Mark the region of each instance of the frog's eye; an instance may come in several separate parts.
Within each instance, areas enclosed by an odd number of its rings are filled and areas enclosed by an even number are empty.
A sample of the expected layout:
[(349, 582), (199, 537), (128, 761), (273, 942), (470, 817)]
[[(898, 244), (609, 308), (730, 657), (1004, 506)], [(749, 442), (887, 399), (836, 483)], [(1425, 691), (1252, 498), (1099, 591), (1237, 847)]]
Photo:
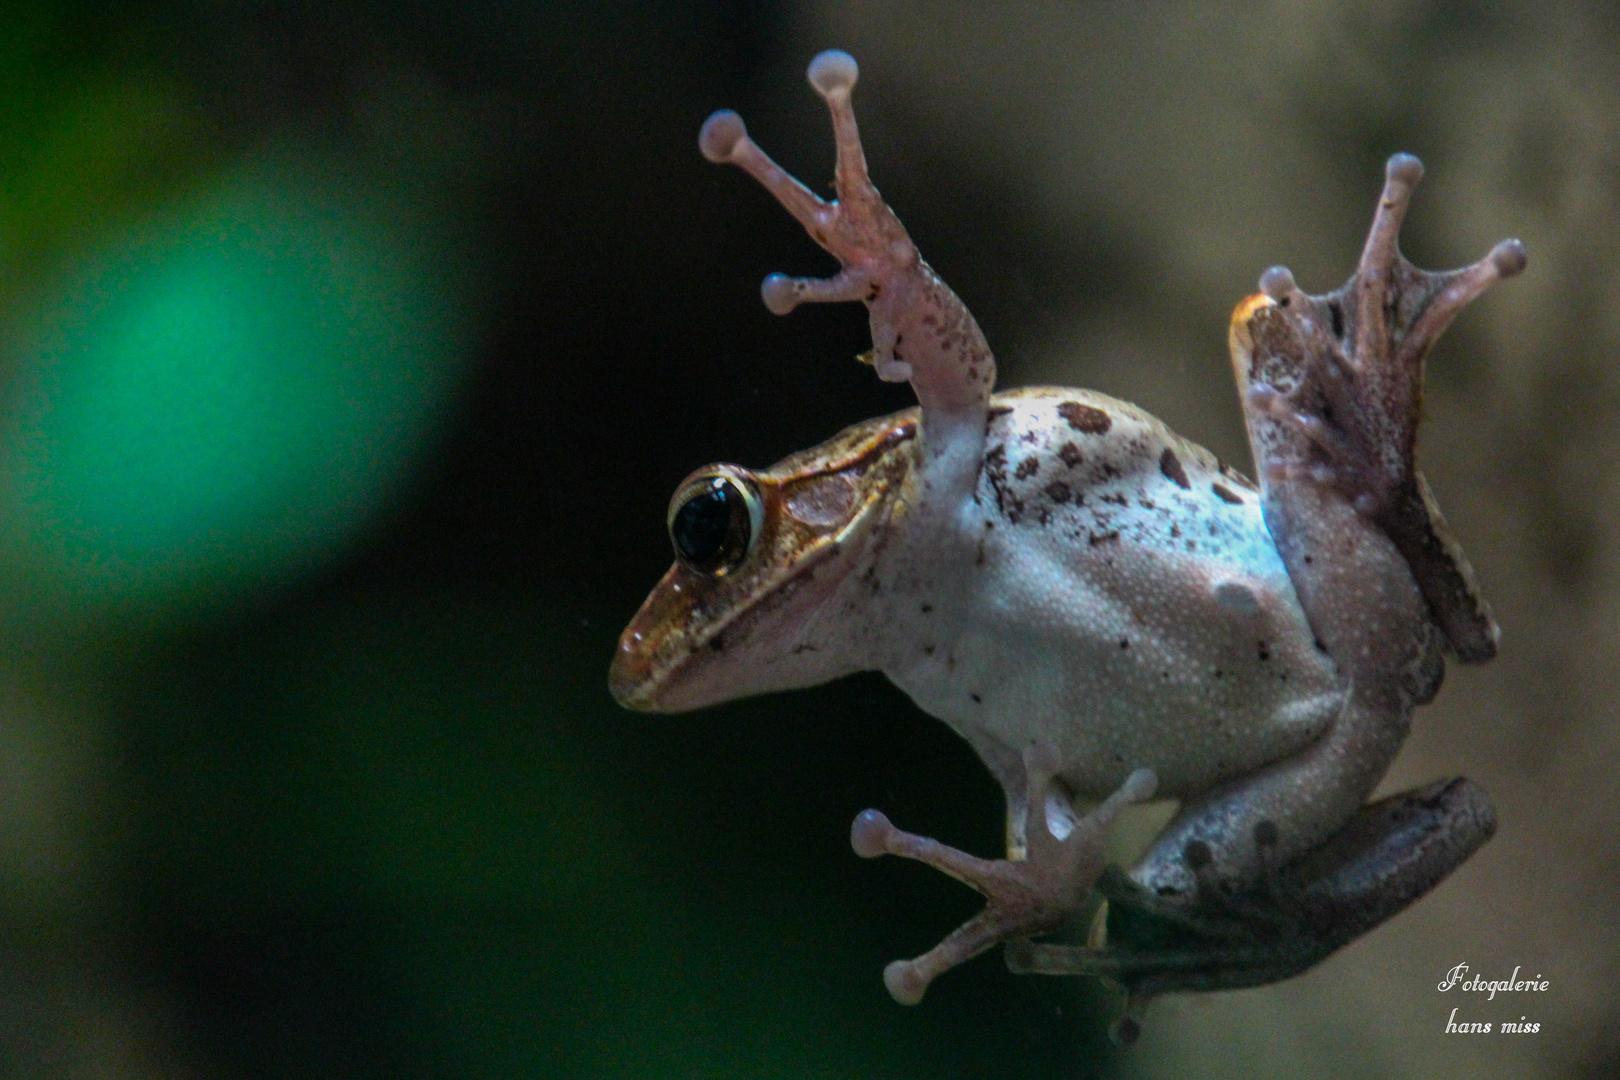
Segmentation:
[(742, 478), (728, 473), (710, 473), (696, 477), (680, 489), (672, 501), (668, 516), (668, 527), (677, 558), (695, 570), (718, 577), (736, 569), (750, 553), (760, 534), (763, 521), (763, 506), (752, 485)]

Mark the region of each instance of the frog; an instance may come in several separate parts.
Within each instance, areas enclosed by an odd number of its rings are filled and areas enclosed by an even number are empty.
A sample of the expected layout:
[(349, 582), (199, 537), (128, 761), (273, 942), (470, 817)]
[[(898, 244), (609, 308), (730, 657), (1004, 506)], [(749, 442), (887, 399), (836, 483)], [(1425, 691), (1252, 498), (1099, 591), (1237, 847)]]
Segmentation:
[[(612, 696), (633, 711), (678, 712), (877, 670), (968, 742), (1006, 794), (1006, 857), (988, 860), (898, 828), (876, 808), (855, 816), (850, 841), (859, 856), (895, 855), (929, 864), (982, 893), (986, 907), (924, 955), (888, 964), (883, 981), (897, 1002), (918, 1004), (935, 978), (1000, 943), (1014, 972), (1099, 975), (1126, 991), (1114, 1037), (1134, 1042), (1146, 1004), (1159, 994), (1264, 985), (1302, 972), (1430, 892), (1495, 833), (1495, 810), (1482, 789), (1458, 776), (1368, 803), (1406, 738), (1414, 709), (1435, 698), (1448, 662), (1483, 663), (1496, 655), (1500, 631), (1415, 459), (1425, 360), (1437, 337), (1474, 298), (1527, 265), (1523, 244), (1509, 239), (1460, 271), (1420, 271), (1398, 251), (1399, 229), (1424, 168), (1411, 154), (1391, 156), (1361, 259), (1347, 284), (1321, 296), (1303, 293), (1286, 267), (1270, 267), (1230, 319), (1228, 343), (1255, 467), (1254, 481), (1140, 408), (1097, 391), (1045, 386), (996, 391), (996, 361), (973, 314), (927, 263), (870, 178), (851, 100), (859, 67), (837, 49), (816, 55), (807, 76), (833, 117), (835, 199), (823, 199), (768, 157), (734, 111), (714, 112), (699, 131), (703, 156), (748, 172), (840, 263), (826, 279), (770, 274), (760, 288), (765, 307), (780, 316), (805, 303), (864, 302), (873, 346), (862, 358), (882, 381), (911, 383), (917, 406), (855, 425), (764, 470), (715, 463), (679, 484), (665, 521), (677, 557), (620, 636), (608, 677)], [(1169, 822), (1129, 868), (1108, 863), (1107, 836), (1126, 807), (1174, 799)], [(1091, 913), (1083, 944), (1036, 939), (1071, 931)]]

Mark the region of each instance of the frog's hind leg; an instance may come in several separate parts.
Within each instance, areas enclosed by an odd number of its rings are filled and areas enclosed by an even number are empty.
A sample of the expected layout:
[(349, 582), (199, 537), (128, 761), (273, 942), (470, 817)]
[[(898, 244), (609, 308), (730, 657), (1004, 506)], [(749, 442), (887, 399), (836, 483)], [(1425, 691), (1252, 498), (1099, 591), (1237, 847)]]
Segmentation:
[(817, 279), (771, 274), (762, 285), (763, 300), (773, 313), (786, 314), (799, 304), (862, 300), (869, 308), (873, 346), (871, 358), (878, 375), (888, 381), (911, 381), (922, 407), (922, 445), (928, 453), (923, 467), (930, 483), (943, 482), (943, 492), (960, 501), (971, 497), (982, 454), (987, 403), (995, 380), (995, 363), (982, 333), (968, 309), (922, 259), (907, 232), (870, 180), (851, 100), (859, 69), (846, 53), (827, 50), (809, 64), (808, 79), (830, 108), (836, 141), (835, 201), (825, 201), (776, 164), (748, 135), (742, 119), (732, 111), (715, 112), (703, 125), (698, 142), (708, 160), (740, 166), (770, 191), (819, 245), (837, 258), (842, 268), (831, 278)]
[(922, 861), (968, 884), (986, 897), (986, 908), (918, 959), (891, 962), (884, 971), (884, 982), (895, 999), (905, 1005), (919, 1002), (934, 978), (1002, 941), (1050, 932), (1080, 909), (1104, 867), (1103, 845), (1109, 827), (1122, 807), (1150, 799), (1158, 783), (1152, 771), (1139, 768), (1103, 803), (1076, 821), (1062, 840), (1052, 834), (1044, 809), (1051, 797), (1062, 794), (1055, 786), (1056, 754), (1048, 747), (1034, 747), (1025, 753), (1029, 806), (1034, 810), (1026, 827), (1027, 858), (1020, 861), (980, 859), (934, 840), (899, 830), (880, 811), (868, 810), (857, 816), (850, 831), (853, 849), (865, 859), (889, 854)]
[(1109, 902), (1106, 943), (1080, 947), (1022, 941), (1008, 944), (1007, 963), (1014, 973), (1099, 976), (1126, 989), (1126, 1007), (1114, 1030), (1116, 1041), (1131, 1042), (1140, 1031), (1142, 1012), (1150, 998), (1168, 992), (1228, 990), (1268, 984), (1296, 976), (1413, 904), (1439, 884), (1495, 834), (1495, 808), (1482, 790), (1464, 778), (1437, 781), (1366, 806), (1330, 841), (1279, 868), (1260, 891), (1243, 896), (1215, 895), (1195, 913), (1166, 905), (1113, 868), (1098, 883)]
[(1483, 259), (1461, 269), (1439, 272), (1418, 269), (1398, 251), (1399, 230), (1424, 168), (1416, 157), (1398, 153), (1388, 161), (1385, 185), (1355, 275), (1340, 290), (1318, 297), (1303, 293), (1286, 267), (1272, 267), (1260, 277), (1260, 290), (1292, 327), (1305, 368), (1280, 373), (1287, 385), (1277, 386), (1265, 371), (1255, 371), (1246, 391), (1249, 407), (1297, 434), (1296, 450), (1258, 463), (1270, 484), (1305, 482), (1334, 491), (1383, 530), (1406, 560), (1452, 652), (1465, 662), (1481, 662), (1495, 655), (1498, 630), (1474, 584), (1471, 566), (1452, 537), (1415, 463), (1416, 433), (1420, 417), (1424, 363), (1435, 341), (1464, 308), (1496, 282), (1520, 272), (1527, 263), (1523, 245), (1517, 240), (1500, 241)]

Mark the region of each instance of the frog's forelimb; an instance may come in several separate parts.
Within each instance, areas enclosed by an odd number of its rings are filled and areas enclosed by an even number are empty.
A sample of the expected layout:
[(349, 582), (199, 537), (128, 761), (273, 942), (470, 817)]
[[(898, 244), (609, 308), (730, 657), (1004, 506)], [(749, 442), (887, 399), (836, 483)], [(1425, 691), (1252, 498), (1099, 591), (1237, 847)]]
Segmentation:
[(817, 243), (839, 260), (841, 271), (825, 280), (772, 274), (762, 284), (763, 301), (774, 314), (785, 315), (799, 304), (862, 300), (869, 310), (873, 347), (871, 358), (878, 375), (887, 382), (910, 381), (921, 405), (921, 499), (927, 509), (942, 511), (944, 528), (971, 503), (984, 448), (986, 413), (996, 374), (995, 362), (981, 330), (966, 306), (923, 260), (909, 235), (870, 180), (850, 97), (859, 72), (853, 57), (833, 49), (817, 55), (808, 68), (809, 81), (831, 109), (836, 146), (835, 201), (825, 201), (780, 167), (749, 137), (740, 115), (726, 109), (712, 114), (700, 130), (699, 147), (711, 162), (737, 164), (767, 188)]
[[(1145, 768), (1135, 770), (1111, 796), (1077, 820), (1057, 780), (1058, 754), (1048, 743), (1026, 749), (1023, 766), (1028, 780), (1027, 805), (1034, 809), (1027, 826), (1027, 857), (1021, 860), (984, 860), (931, 839), (899, 830), (878, 810), (866, 810), (855, 818), (851, 831), (852, 848), (865, 859), (890, 854), (921, 861), (960, 880), (986, 896), (986, 908), (918, 959), (893, 961), (884, 970), (884, 983), (896, 1001), (906, 1005), (920, 1002), (932, 979), (1000, 942), (1054, 931), (1079, 910), (1105, 868), (1104, 842), (1110, 827), (1123, 807), (1151, 799), (1158, 785), (1154, 772)], [(1052, 816), (1070, 825), (1061, 839), (1052, 832)]]

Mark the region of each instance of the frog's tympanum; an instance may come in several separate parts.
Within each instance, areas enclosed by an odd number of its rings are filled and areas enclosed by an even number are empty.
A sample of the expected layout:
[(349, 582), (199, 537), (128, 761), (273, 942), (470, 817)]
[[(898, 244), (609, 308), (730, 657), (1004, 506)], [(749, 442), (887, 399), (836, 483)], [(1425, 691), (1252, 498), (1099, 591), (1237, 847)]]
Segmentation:
[[(1096, 392), (1042, 386), (993, 394), (995, 362), (975, 318), (929, 267), (869, 179), (850, 100), (857, 66), (844, 52), (824, 52), (810, 64), (809, 81), (830, 105), (837, 148), (834, 203), (820, 199), (759, 150), (734, 112), (711, 115), (698, 140), (709, 160), (737, 164), (765, 186), (842, 265), (831, 279), (766, 278), (763, 300), (778, 315), (806, 302), (862, 301), (868, 306), (877, 376), (913, 385), (920, 407), (857, 425), (762, 472), (725, 464), (700, 469), (678, 488), (667, 518), (677, 560), (623, 633), (609, 678), (615, 698), (634, 710), (678, 711), (877, 669), (971, 744), (1007, 793), (1008, 859), (988, 861), (898, 829), (874, 809), (855, 818), (851, 840), (860, 856), (899, 855), (933, 865), (983, 893), (985, 909), (922, 957), (889, 965), (884, 980), (896, 1000), (914, 1004), (938, 974), (1005, 940), (1014, 971), (1102, 974), (1130, 992), (1115, 1037), (1133, 1040), (1146, 999), (1159, 992), (1256, 986), (1296, 974), (1420, 898), (1491, 837), (1495, 812), (1481, 790), (1459, 777), (1366, 805), (1404, 740), (1413, 708), (1437, 694), (1447, 655), (1470, 664), (1493, 657), (1499, 632), (1414, 460), (1425, 356), (1446, 325), (1489, 285), (1526, 265), (1522, 245), (1506, 240), (1475, 265), (1441, 274), (1417, 269), (1398, 252), (1397, 234), (1423, 166), (1407, 154), (1393, 156), (1357, 271), (1338, 291), (1306, 295), (1285, 268), (1271, 268), (1233, 314), (1228, 337), (1259, 483), (1252, 482), (1138, 408)], [(1180, 800), (1175, 816), (1134, 868), (1105, 867), (1103, 840), (1120, 808), (1156, 797)], [(1107, 899), (1085, 946), (1030, 942), (1085, 914), (1094, 888)]]

